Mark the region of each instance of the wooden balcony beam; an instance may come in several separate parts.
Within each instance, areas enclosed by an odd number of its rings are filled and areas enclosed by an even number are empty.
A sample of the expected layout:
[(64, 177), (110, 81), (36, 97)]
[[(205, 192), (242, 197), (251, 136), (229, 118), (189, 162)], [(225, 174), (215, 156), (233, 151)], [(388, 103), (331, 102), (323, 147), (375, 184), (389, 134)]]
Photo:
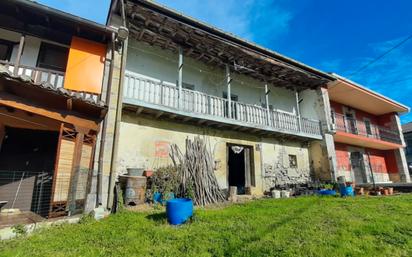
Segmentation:
[(0, 91), (0, 105), (2, 105), (22, 110), (59, 121), (75, 125), (96, 131), (98, 131), (99, 125), (97, 121), (82, 116), (82, 115), (71, 112), (56, 110), (50, 108), (46, 108), (36, 103), (30, 101), (26, 99), (19, 97)]

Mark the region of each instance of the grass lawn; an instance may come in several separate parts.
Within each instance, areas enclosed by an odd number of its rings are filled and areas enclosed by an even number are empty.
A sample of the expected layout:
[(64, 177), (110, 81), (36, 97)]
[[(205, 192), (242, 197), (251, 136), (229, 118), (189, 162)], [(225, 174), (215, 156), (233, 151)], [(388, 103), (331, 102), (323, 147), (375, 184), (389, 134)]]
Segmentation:
[(99, 222), (93, 221), (82, 224), (70, 225), (66, 224), (36, 233), (32, 236), (0, 243), (0, 256), (174, 256), (412, 256), (412, 194), (399, 196), (366, 198), (360, 197), (347, 199), (323, 197), (308, 197), (292, 199), (269, 200), (259, 200), (243, 204), (237, 204), (221, 209), (196, 210), (196, 216), (193, 222), (179, 227), (172, 227), (167, 224), (164, 214), (160, 212), (146, 213), (122, 212)]

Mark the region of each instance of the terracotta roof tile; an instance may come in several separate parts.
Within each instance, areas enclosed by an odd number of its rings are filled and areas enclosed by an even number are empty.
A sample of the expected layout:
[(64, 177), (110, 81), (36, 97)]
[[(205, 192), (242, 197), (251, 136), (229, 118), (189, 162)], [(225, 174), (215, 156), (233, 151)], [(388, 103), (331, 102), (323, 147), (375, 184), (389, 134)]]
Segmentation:
[(24, 83), (29, 86), (40, 88), (44, 90), (50, 91), (56, 94), (79, 100), (91, 105), (99, 107), (105, 107), (104, 101), (100, 101), (96, 95), (68, 90), (62, 87), (57, 88), (48, 82), (43, 82), (37, 83), (32, 80), (29, 76), (23, 75), (15, 75), (7, 69), (4, 65), (0, 65), (0, 78), (5, 78), (9, 80), (18, 81)]

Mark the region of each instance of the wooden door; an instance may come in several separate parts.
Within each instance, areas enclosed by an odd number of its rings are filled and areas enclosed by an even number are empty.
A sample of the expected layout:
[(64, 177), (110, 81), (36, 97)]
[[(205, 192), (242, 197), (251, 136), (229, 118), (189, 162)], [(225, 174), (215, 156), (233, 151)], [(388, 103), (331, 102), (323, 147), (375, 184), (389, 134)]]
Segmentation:
[(245, 187), (249, 187), (250, 188), (252, 184), (251, 179), (251, 173), (250, 156), (250, 149), (246, 147), (244, 149), (244, 154), (245, 162), (244, 160), (245, 166)]
[(53, 187), (51, 201), (50, 216), (53, 217), (79, 212), (83, 209), (87, 195), (90, 190), (89, 185), (90, 180), (94, 146), (95, 146), (95, 136), (84, 135), (83, 133), (77, 132), (72, 129), (62, 126), (60, 133), (57, 154), (55, 170), (53, 178)]
[(351, 152), (350, 154), (350, 158), (352, 169), (356, 183), (365, 183), (366, 181), (366, 176), (364, 166), (363, 155), (359, 152)]
[(67, 128), (62, 125), (60, 131), (59, 140), (57, 150), (55, 169), (53, 177), (53, 182), (52, 191), (50, 212), (49, 216), (53, 217), (65, 215), (66, 213), (67, 202), (69, 193), (71, 178), (71, 174), (73, 170), (74, 159), (76, 144), (76, 140), (77, 132), (71, 129)]

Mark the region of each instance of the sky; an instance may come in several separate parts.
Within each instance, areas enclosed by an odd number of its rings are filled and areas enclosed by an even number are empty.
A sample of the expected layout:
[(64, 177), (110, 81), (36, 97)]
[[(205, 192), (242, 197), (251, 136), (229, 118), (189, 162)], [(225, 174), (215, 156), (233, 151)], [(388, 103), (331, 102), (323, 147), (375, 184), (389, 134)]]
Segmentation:
[[(386, 55), (364, 69), (357, 71), (405, 39), (412, 35), (412, 24), (410, 20), (412, 15), (412, 0), (371, 0), (367, 1), (351, 0), (340, 1), (336, 0), (196, 0), (157, 0), (157, 2), (243, 38), (249, 40), (287, 56), (326, 72), (334, 72), (352, 80), (401, 103), (412, 107), (412, 38)], [(105, 23), (110, 0), (36, 0), (39, 2), (64, 11), (101, 23)], [(412, 113), (400, 116), (403, 123), (412, 121)]]

